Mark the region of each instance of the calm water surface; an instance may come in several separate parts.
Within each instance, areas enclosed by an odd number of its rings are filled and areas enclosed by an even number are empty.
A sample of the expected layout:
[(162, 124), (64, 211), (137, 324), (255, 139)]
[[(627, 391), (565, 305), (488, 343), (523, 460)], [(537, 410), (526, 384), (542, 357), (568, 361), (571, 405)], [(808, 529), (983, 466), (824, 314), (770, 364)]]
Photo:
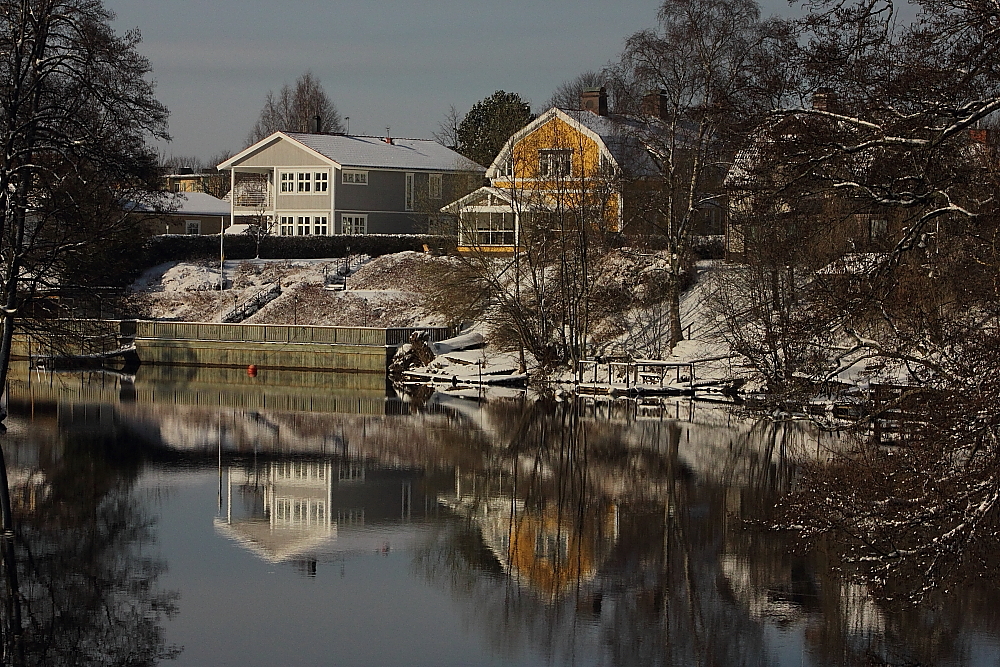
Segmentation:
[(28, 664), (154, 664), (169, 656), (177, 665), (1000, 665), (1000, 620), (996, 582), (937, 596), (921, 608), (892, 608), (842, 576), (823, 551), (793, 552), (788, 536), (767, 530), (776, 501), (794, 488), (797, 468), (805, 460), (826, 458), (845, 442), (797, 423), (780, 426), (734, 418), (724, 407), (705, 404), (612, 402), (534, 403), (507, 396), (484, 402), (452, 393), (401, 402), (379, 386), (363, 387), (315, 373), (252, 378), (230, 371), (142, 371), (134, 381), (98, 374), (34, 374), (23, 371), (12, 384), (10, 430), (2, 439), (15, 506), (24, 660)]

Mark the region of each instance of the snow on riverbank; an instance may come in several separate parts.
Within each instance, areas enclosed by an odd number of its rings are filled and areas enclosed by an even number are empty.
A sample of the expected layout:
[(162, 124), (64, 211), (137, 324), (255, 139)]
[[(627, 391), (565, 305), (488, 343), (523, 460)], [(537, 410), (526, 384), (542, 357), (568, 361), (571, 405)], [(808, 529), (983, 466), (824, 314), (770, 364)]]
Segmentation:
[[(424, 297), (442, 272), (458, 260), (411, 252), (376, 257), (357, 266), (347, 280), (346, 291), (327, 290), (327, 285), (345, 265), (344, 259), (227, 261), (224, 266), (227, 289), (219, 294), (219, 265), (210, 261), (166, 263), (148, 270), (132, 287), (145, 298), (151, 318), (193, 321), (219, 321), (223, 313), (274, 283), (280, 284), (283, 293), (244, 321), (250, 323), (388, 327), (443, 326), (449, 323), (429, 308)], [(697, 362), (696, 378), (703, 382), (719, 381), (740, 373), (733, 365), (729, 349), (719, 334), (718, 325), (706, 307), (711, 291), (726, 268), (717, 262), (699, 262), (694, 286), (682, 296), (682, 321), (687, 337), (667, 356), (664, 342), (651, 340), (649, 336), (667, 332), (663, 324), (648, 321), (657, 315), (643, 308), (621, 314), (620, 335), (604, 340), (601, 356), (661, 357), (671, 363)], [(488, 345), (483, 348), (440, 354), (422, 373), (444, 379), (515, 375), (523, 371), (516, 352), (495, 350)], [(548, 376), (554, 382), (573, 383), (573, 372), (567, 371)], [(525, 370), (537, 376), (537, 365), (529, 355), (525, 360)], [(681, 384), (678, 374), (670, 371), (668, 383)], [(605, 378), (610, 371), (606, 365), (598, 370), (598, 375)], [(641, 342), (635, 334), (638, 328), (644, 329)], [(661, 354), (648, 354), (653, 349), (663, 350)], [(474, 330), (486, 332), (480, 324)]]
[(371, 259), (356, 269), (347, 280), (347, 289), (343, 291), (326, 290), (327, 282), (344, 267), (344, 259), (226, 261), (224, 266), (227, 289), (219, 293), (219, 265), (210, 261), (198, 262), (171, 262), (149, 269), (133, 284), (133, 290), (146, 301), (149, 316), (156, 319), (217, 322), (226, 311), (274, 283), (280, 284), (283, 293), (245, 321), (249, 323), (292, 323), (312, 325), (389, 327), (396, 326), (442, 326), (447, 324), (424, 305), (425, 281), (432, 280), (436, 270), (450, 260), (414, 252), (404, 252)]

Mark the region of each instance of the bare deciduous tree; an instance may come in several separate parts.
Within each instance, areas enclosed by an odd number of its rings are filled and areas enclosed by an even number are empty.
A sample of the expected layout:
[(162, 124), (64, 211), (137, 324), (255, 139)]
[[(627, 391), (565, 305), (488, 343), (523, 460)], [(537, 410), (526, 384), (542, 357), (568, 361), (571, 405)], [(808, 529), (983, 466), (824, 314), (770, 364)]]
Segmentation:
[[(816, 202), (825, 201), (824, 210), (863, 211), (870, 236), (882, 235), (883, 247), (859, 247), (845, 234), (838, 238), (844, 269), (829, 288), (830, 275), (789, 254), (790, 268), (809, 278), (808, 300), (797, 308), (820, 323), (810, 341), (827, 356), (827, 378), (850, 377), (866, 366), (872, 375), (868, 409), (858, 426), (870, 427), (875, 441), (806, 476), (793, 521), (810, 537), (833, 536), (843, 547), (841, 555), (888, 595), (898, 586), (917, 597), (953, 578), (979, 574), (984, 554), (995, 551), (1000, 510), (998, 368), (1000, 297), (995, 239), (1000, 235), (1000, 217), (995, 196), (998, 169), (993, 144), (981, 124), (1000, 108), (1000, 47), (995, 35), (1000, 16), (996, 3), (920, 1), (916, 18), (903, 20), (890, 0), (816, 1), (802, 24), (804, 92), (821, 92), (825, 99), (809, 108), (779, 110), (775, 124), (825, 127), (823, 132), (783, 132), (791, 146), (773, 153), (762, 169), (778, 176), (774, 193), (781, 198), (782, 216), (766, 220), (783, 234), (792, 234), (795, 222), (844, 229), (847, 216), (804, 216)], [(877, 438), (887, 431), (903, 446), (886, 449)]]
[(559, 85), (553, 93), (552, 97), (545, 103), (544, 108), (559, 107), (558, 108), (579, 110), (582, 93), (588, 88), (599, 88), (608, 84), (608, 76), (603, 72), (598, 72), (591, 70), (587, 70), (576, 77)]
[(630, 220), (632, 233), (655, 235), (670, 253), (672, 266), (666, 277), (671, 305), (670, 347), (683, 338), (679, 304), (684, 264), (689, 254), (697, 215), (708, 205), (717, 204), (726, 163), (733, 153), (732, 136), (750, 123), (780, 91), (785, 82), (779, 78), (762, 91), (760, 72), (781, 59), (770, 56), (784, 44), (784, 33), (773, 24), (761, 23), (755, 0), (666, 0), (660, 8), (657, 28), (630, 35), (619, 63), (608, 73), (618, 111), (634, 114), (644, 122), (636, 133), (657, 157), (658, 175), (641, 183)]
[(319, 80), (310, 70), (297, 78), (294, 87), (284, 84), (276, 96), (272, 91), (268, 91), (263, 108), (256, 123), (246, 139), (250, 145), (278, 131), (293, 132), (315, 132), (316, 116), (320, 117), (320, 131), (332, 133), (344, 131), (340, 114), (322, 86)]
[(99, 0), (5, 0), (0, 3), (0, 206), (0, 287), (3, 291), (3, 335), (0, 347), (0, 387), (4, 387), (13, 338), (22, 303), (38, 286), (57, 284), (69, 261), (100, 248), (104, 241), (135, 221), (121, 211), (121, 200), (150, 202), (159, 177), (155, 153), (145, 143), (150, 136), (166, 138), (167, 111), (154, 97), (148, 61), (138, 53), (139, 34), (134, 30), (118, 36), (110, 25), (114, 17)]

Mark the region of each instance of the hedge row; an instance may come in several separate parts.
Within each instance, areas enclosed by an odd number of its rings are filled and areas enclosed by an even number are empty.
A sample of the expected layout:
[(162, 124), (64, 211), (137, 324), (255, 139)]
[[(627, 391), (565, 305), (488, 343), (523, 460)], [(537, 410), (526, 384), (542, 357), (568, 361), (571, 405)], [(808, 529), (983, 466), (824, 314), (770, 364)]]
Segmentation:
[[(364, 254), (376, 256), (406, 251), (423, 251), (425, 246), (435, 252), (454, 252), (457, 241), (452, 237), (433, 235), (338, 235), (334, 236), (267, 236), (260, 241), (260, 259), (305, 259), (343, 257), (349, 254)], [(183, 261), (220, 256), (220, 240), (218, 235), (157, 235), (148, 240), (144, 248), (144, 265), (152, 266), (170, 261)], [(224, 254), (227, 259), (251, 259), (258, 256), (256, 240), (248, 234), (226, 235), (224, 242)]]

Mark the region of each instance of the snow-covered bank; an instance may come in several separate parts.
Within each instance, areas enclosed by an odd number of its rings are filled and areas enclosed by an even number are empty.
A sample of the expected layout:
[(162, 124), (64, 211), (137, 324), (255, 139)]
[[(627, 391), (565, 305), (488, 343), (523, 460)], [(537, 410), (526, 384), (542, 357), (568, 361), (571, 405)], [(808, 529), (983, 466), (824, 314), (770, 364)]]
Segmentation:
[(220, 272), (218, 262), (172, 262), (148, 269), (132, 286), (145, 302), (149, 317), (156, 319), (195, 321), (217, 321), (237, 304), (275, 283), (281, 286), (282, 294), (247, 319), (247, 323), (390, 327), (441, 326), (448, 324), (425, 305), (426, 282), (434, 278), (435, 270), (450, 260), (414, 252), (405, 252), (370, 259), (352, 271), (346, 282), (347, 289), (342, 291), (326, 289), (333, 277), (343, 270), (346, 261), (341, 258), (306, 260), (254, 260), (226, 261), (224, 265), (226, 289), (219, 292)]
[[(227, 261), (224, 267), (227, 290), (219, 291), (219, 266), (211, 261), (162, 264), (149, 270), (134, 284), (134, 291), (146, 300), (149, 317), (193, 321), (218, 321), (238, 304), (269, 287), (279, 285), (282, 293), (243, 321), (247, 323), (390, 327), (446, 326), (451, 323), (434, 309), (426, 296), (443, 293), (440, 278), (460, 260), (412, 252), (377, 257), (352, 266), (344, 290), (329, 289), (348, 265), (344, 259)], [(583, 385), (584, 390), (599, 393), (676, 393), (729, 391), (753, 378), (740, 356), (733, 354), (722, 333), (722, 323), (709, 306), (713, 291), (737, 269), (716, 261), (699, 261), (695, 281), (681, 298), (681, 318), (686, 338), (668, 353), (666, 311), (648, 305), (626, 309), (594, 324), (598, 340), (592, 359), (573, 368), (542, 370), (530, 353), (522, 360), (518, 352), (495, 347), (488, 316), (464, 332), (485, 335), (484, 344), (473, 349), (439, 349), (417, 365), (407, 364), (408, 380), (440, 384), (479, 385), (518, 381), (526, 372), (533, 380), (570, 392)], [(621, 264), (611, 275), (623, 284), (628, 273), (641, 270), (634, 256), (622, 253), (620, 259), (610, 255), (602, 261)], [(641, 367), (624, 365), (627, 359), (657, 361)], [(659, 256), (651, 255), (643, 260), (654, 266)]]

